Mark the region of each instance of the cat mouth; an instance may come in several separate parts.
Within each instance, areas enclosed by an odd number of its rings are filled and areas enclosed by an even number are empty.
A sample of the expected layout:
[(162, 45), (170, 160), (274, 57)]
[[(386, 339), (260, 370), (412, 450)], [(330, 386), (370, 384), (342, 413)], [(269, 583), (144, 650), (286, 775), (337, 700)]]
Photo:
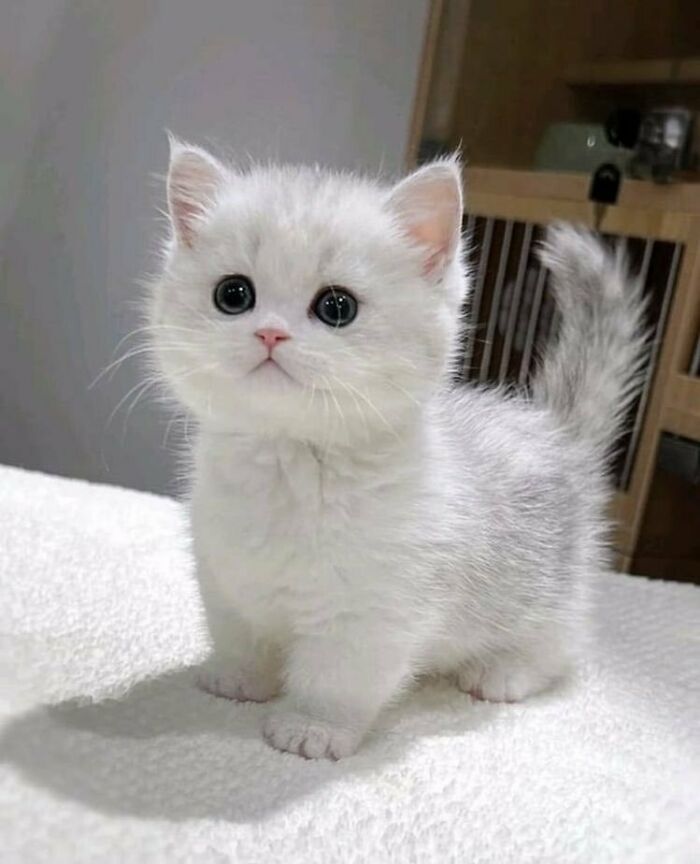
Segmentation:
[(295, 379), (272, 357), (267, 357), (253, 368), (249, 374), (261, 373), (274, 374), (279, 373), (290, 381), (297, 383)]

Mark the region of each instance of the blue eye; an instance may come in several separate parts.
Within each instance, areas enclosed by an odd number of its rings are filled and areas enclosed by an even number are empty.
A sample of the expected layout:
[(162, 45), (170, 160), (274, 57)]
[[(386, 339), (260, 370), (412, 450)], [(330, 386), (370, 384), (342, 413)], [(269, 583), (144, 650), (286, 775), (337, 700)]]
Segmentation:
[(331, 327), (338, 328), (347, 326), (356, 318), (358, 310), (358, 303), (355, 297), (347, 290), (338, 286), (328, 286), (320, 291), (312, 305), (312, 311), (320, 321)]
[(217, 309), (226, 315), (238, 315), (250, 310), (255, 307), (255, 290), (252, 281), (244, 275), (237, 274), (223, 277), (217, 284), (214, 290), (213, 301)]

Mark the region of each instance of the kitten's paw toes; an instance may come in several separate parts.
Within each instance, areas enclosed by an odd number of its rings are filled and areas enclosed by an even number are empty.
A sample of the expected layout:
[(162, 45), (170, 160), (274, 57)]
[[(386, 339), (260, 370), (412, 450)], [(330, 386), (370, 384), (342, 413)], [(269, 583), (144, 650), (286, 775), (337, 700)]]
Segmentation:
[(264, 738), (275, 749), (296, 754), (308, 759), (327, 758), (336, 760), (352, 755), (359, 745), (361, 737), (357, 732), (340, 727), (294, 712), (278, 711), (270, 714), (266, 719), (263, 729)]
[(474, 691), (478, 688), (483, 672), (481, 668), (475, 666), (469, 665), (458, 670), (456, 678), (457, 687), (463, 692), (474, 696)]
[(459, 671), (457, 682), (460, 689), (481, 700), (495, 702), (518, 702), (544, 689), (549, 682), (549, 678), (537, 669), (522, 666), (501, 664), (497, 662), (488, 667), (468, 666)]
[(196, 682), (199, 688), (213, 695), (223, 698), (239, 701), (265, 702), (276, 696), (278, 691), (277, 682), (266, 676), (236, 671), (225, 671), (219, 668), (204, 666), (197, 671)]

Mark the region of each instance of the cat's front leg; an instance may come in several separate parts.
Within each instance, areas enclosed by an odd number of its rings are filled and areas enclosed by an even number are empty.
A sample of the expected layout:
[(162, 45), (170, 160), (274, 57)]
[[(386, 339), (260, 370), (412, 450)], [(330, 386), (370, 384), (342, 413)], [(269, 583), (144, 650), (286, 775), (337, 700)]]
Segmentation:
[(297, 640), (291, 648), (286, 671), (285, 696), (271, 712), (264, 724), (264, 736), (273, 747), (309, 758), (325, 758), (338, 759), (353, 754), (382, 707), (393, 698), (410, 675), (410, 642), (387, 622), (370, 622), (354, 619), (352, 623), (333, 622), (327, 635), (306, 636)]
[(201, 585), (206, 619), (212, 646), (211, 654), (197, 671), (197, 683), (200, 688), (214, 695), (238, 701), (265, 702), (277, 695), (280, 689), (280, 648), (272, 637), (228, 605), (224, 598), (210, 588)]
[(224, 654), (216, 650), (197, 670), (196, 679), (199, 688), (218, 697), (239, 701), (266, 702), (276, 696), (280, 688), (280, 683), (276, 657), (268, 657), (267, 654), (277, 654), (275, 647), (258, 643), (248, 651), (239, 651), (234, 654)]

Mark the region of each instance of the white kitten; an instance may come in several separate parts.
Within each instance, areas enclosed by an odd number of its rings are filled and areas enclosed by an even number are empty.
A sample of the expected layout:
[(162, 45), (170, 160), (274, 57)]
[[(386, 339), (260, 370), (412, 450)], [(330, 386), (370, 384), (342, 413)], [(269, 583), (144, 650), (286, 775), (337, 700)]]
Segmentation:
[(272, 746), (310, 757), (343, 757), (354, 751), (380, 710), (421, 672), (453, 673), (461, 688), (487, 700), (516, 700), (540, 690), (567, 670), (583, 638), (588, 580), (603, 564), (604, 462), (632, 394), (642, 347), (638, 290), (627, 283), (624, 270), (589, 234), (560, 227), (551, 234), (545, 255), (564, 318), (558, 343), (545, 358), (531, 399), (449, 383), (460, 338), (459, 316), (466, 290), (460, 234), (462, 207), (459, 165), (449, 160), (423, 167), (391, 189), (354, 177), (305, 168), (255, 168), (243, 173), (221, 164), (202, 150), (174, 142), (168, 181), (172, 237), (149, 310), (158, 365), (175, 395), (198, 419), (191, 515), (200, 586), (213, 645), (212, 660), (200, 675), (204, 688), (233, 699), (263, 701), (280, 694), (263, 727)]

